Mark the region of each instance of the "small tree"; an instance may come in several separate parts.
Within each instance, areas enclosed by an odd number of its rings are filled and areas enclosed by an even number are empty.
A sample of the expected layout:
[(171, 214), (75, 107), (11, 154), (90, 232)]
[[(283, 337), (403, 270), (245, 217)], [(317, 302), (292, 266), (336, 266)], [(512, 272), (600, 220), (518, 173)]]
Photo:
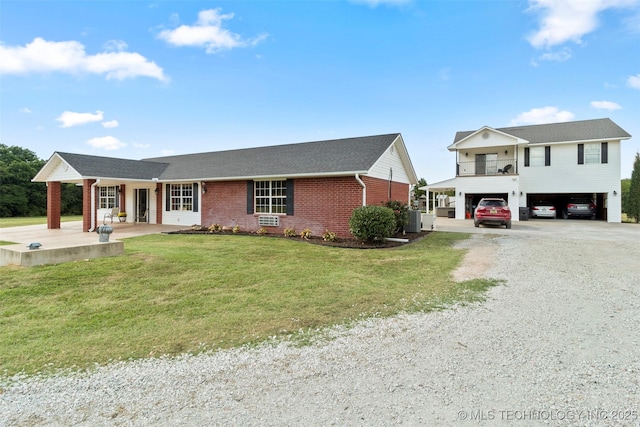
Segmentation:
[(635, 218), (636, 223), (640, 222), (640, 153), (636, 153), (636, 155), (632, 172), (631, 181), (629, 188), (629, 193), (627, 202), (627, 216)]
[(396, 217), (392, 209), (382, 206), (375, 206), (371, 205), (357, 208), (353, 211), (352, 215), (349, 221), (350, 232), (356, 237), (364, 241), (372, 242), (378, 240), (382, 240), (393, 235), (396, 225)]

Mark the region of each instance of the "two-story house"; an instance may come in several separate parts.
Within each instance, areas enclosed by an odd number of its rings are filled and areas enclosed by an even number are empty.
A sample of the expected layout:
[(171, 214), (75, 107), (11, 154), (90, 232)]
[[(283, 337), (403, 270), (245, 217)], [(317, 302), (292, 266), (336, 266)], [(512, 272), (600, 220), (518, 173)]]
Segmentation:
[[(453, 142), (448, 149), (456, 154), (456, 174), (455, 178), (426, 186), (428, 201), (449, 200), (456, 219), (471, 218), (475, 207), (482, 197), (501, 197), (505, 199), (512, 211), (512, 221), (518, 221), (521, 213), (535, 202), (542, 201), (552, 202), (561, 216), (569, 198), (573, 196), (590, 197), (597, 206), (597, 219), (613, 222), (621, 222), (620, 166), (621, 162), (621, 142), (632, 136), (608, 118), (590, 120), (514, 127), (496, 128), (485, 126), (477, 130), (457, 132)], [(438, 197), (448, 193), (448, 198)]]

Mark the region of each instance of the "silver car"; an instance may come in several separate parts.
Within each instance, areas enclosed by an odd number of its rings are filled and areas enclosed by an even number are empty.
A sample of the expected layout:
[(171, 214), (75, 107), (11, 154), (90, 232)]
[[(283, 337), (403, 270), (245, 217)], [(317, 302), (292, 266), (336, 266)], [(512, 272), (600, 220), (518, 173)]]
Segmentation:
[(532, 218), (536, 217), (547, 218), (556, 218), (556, 210), (554, 205), (549, 202), (540, 201), (533, 203), (530, 210)]

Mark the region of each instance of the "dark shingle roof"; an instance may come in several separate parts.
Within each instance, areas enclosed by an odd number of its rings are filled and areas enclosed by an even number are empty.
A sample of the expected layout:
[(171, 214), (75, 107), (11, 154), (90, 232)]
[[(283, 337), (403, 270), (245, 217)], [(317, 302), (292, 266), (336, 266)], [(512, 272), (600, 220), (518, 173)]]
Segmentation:
[(83, 177), (98, 177), (128, 179), (138, 179), (149, 180), (153, 178), (159, 178), (168, 165), (167, 163), (143, 161), (86, 155), (60, 152), (55, 152)]
[[(632, 136), (608, 118), (590, 120), (558, 123), (514, 127), (496, 128), (496, 130), (512, 135), (525, 140), (532, 144), (541, 143), (572, 141), (598, 140), (630, 138)], [(467, 137), (477, 131), (462, 131), (455, 134), (454, 143), (455, 143)]]
[(308, 175), (323, 175), (362, 172), (367, 172), (401, 134), (396, 133), (383, 135), (311, 142), (214, 152), (144, 159), (148, 163), (158, 162), (170, 163), (160, 178), (166, 180), (217, 178), (233, 178)]

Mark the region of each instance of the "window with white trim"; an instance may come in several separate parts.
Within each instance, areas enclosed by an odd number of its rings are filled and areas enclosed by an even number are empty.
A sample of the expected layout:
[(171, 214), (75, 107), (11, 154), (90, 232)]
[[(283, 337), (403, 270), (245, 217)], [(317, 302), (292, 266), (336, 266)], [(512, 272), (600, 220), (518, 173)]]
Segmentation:
[(193, 184), (189, 183), (190, 184), (170, 184), (170, 203), (171, 211), (193, 211)]
[(287, 212), (286, 207), (286, 180), (275, 180), (271, 181), (255, 181), (254, 187), (255, 213), (278, 214), (284, 214)]
[(99, 205), (101, 209), (108, 209), (113, 208), (117, 206), (117, 186), (106, 186), (104, 187), (99, 187)]
[(584, 160), (586, 164), (595, 164), (600, 163), (601, 143), (584, 143)]
[(545, 147), (530, 147), (530, 167), (536, 167), (545, 166)]

